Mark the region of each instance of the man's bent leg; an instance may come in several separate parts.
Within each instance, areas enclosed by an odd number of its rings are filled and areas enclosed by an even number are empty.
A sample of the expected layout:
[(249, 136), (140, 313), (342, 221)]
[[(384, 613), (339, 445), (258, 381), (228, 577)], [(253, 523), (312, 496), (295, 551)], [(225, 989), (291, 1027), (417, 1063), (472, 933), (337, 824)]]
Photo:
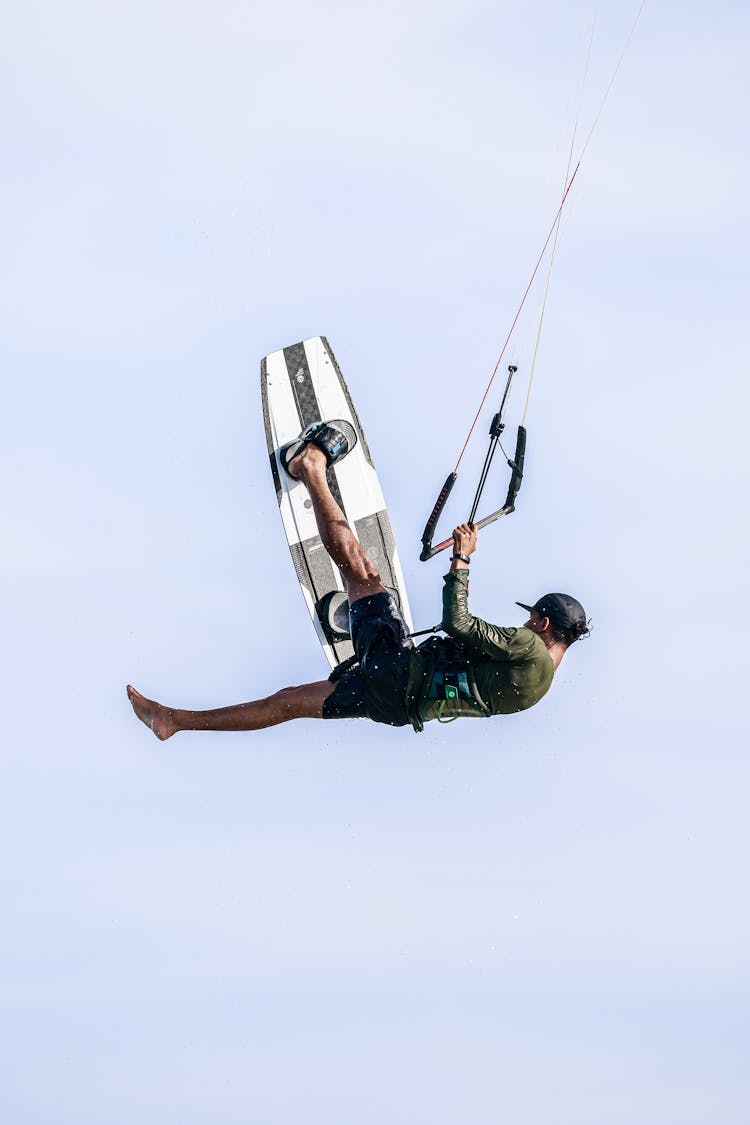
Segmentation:
[(169, 708), (145, 697), (128, 684), (127, 693), (136, 715), (161, 741), (182, 730), (252, 731), (266, 728), (298, 718), (323, 718), (323, 703), (335, 689), (336, 684), (325, 680), (300, 686), (285, 688), (264, 699), (211, 710), (197, 711)]
[(326, 476), (326, 458), (322, 451), (309, 444), (289, 465), (290, 471), (306, 485), (312, 501), (313, 509), (321, 539), (329, 555), (340, 570), (346, 587), (350, 605), (361, 598), (375, 594), (387, 592), (381, 581), (380, 576), (372, 560), (357, 539), (349, 525), (344, 514), (331, 493)]

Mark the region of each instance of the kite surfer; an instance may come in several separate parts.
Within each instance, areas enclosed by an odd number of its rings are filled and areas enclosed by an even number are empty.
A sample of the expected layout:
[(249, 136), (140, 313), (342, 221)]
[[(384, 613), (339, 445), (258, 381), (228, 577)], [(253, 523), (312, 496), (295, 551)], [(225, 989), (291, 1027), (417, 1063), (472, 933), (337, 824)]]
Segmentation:
[(546, 693), (569, 645), (590, 632), (581, 603), (567, 594), (547, 594), (532, 605), (517, 603), (531, 615), (523, 627), (498, 627), (471, 615), (467, 606), (470, 559), (477, 546), (478, 531), (474, 524), (461, 524), (453, 531), (453, 552), (449, 573), (444, 577), (442, 629), (448, 637), (433, 637), (415, 647), (393, 595), (384, 587), (374, 563), (356, 538), (328, 485), (326, 470), (349, 452), (347, 437), (330, 424), (316, 424), (282, 452), (283, 468), (307, 487), (323, 545), (340, 571), (348, 593), (351, 634), (356, 656), (334, 671), (329, 679), (283, 689), (264, 699), (210, 710), (187, 710), (168, 707), (145, 697), (128, 684), (127, 693), (136, 715), (162, 741), (183, 730), (254, 731), (299, 718), (366, 718), (392, 726), (411, 726), (420, 731), (427, 720), (451, 721), (462, 716), (484, 717), (518, 712), (535, 705)]

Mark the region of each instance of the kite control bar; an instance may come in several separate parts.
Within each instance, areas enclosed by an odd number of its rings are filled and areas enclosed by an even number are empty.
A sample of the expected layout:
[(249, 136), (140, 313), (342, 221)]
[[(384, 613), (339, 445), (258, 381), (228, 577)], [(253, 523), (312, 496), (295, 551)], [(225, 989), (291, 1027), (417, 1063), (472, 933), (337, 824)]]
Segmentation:
[[(515, 454), (506, 460), (511, 470), (511, 478), (505, 502), (501, 508), (480, 520), (475, 522), (476, 513), (494, 455), (505, 427), (502, 416), (513, 376), (517, 369), (513, 364), (508, 367), (508, 377), (499, 411), (494, 415), (490, 428), (490, 446), (486, 456), (468, 522), (473, 523), (480, 529), (514, 511), (516, 498), (522, 483), (526, 443), (526, 429), (521, 424), (518, 428)], [(419, 559), (425, 562), (453, 544), (452, 537), (433, 546), (432, 541), (436, 526), (457, 478), (455, 469), (446, 479), (422, 534), (422, 551)]]
[[(515, 500), (522, 484), (526, 443), (526, 428), (519, 425), (517, 435), (516, 448), (513, 458), (507, 461), (511, 471), (511, 478), (504, 504), (501, 508), (477, 521), (471, 520), (478, 530), (515, 511)], [(423, 547), (420, 557), (420, 561), (427, 561), (453, 544), (452, 537), (433, 546), (432, 539), (437, 522), (456, 478), (456, 474), (452, 473), (446, 481), (423, 533), (422, 542)]]

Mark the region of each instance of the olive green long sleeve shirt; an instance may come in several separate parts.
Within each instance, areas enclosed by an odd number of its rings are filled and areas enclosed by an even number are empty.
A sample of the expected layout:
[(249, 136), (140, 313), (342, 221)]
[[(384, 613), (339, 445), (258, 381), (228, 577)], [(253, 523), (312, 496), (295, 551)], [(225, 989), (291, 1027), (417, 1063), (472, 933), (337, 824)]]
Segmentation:
[[(539, 701), (548, 691), (554, 675), (554, 665), (546, 646), (539, 636), (527, 628), (499, 627), (472, 615), (468, 606), (468, 568), (449, 572), (444, 578), (442, 628), (449, 636), (460, 642), (469, 661), (478, 693), (492, 714), (510, 714), (529, 708)], [(442, 704), (442, 717), (482, 715), (484, 711), (467, 700), (459, 699)], [(422, 719), (427, 720), (436, 717), (442, 701), (428, 700), (423, 704)]]

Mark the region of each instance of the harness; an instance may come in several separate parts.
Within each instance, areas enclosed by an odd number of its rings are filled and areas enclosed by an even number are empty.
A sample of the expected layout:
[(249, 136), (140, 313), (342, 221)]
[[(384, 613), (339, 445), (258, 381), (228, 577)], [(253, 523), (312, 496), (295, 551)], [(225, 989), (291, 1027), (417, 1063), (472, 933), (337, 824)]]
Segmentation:
[(474, 676), (471, 662), (463, 647), (458, 641), (445, 637), (432, 636), (417, 649), (422, 667), (422, 689), (415, 692), (408, 708), (414, 729), (420, 732), (423, 728), (421, 714), (424, 704), (429, 701), (440, 700), (437, 716), (438, 721), (444, 723), (452, 722), (461, 716), (454, 714), (444, 719), (443, 714), (448, 704), (463, 700), (479, 710), (486, 716), (490, 716), (492, 712), (479, 693)]
[[(425, 728), (420, 714), (428, 701), (441, 700), (436, 718), (443, 723), (453, 722), (461, 716), (454, 714), (444, 719), (443, 714), (447, 705), (463, 700), (487, 717), (493, 713), (481, 697), (476, 684), (470, 660), (460, 643), (452, 639), (433, 635), (413, 651), (416, 659), (409, 681), (405, 703), (406, 711), (415, 731), (420, 732)], [(330, 682), (336, 682), (347, 672), (362, 665), (356, 654), (334, 668), (328, 677)]]
[(421, 646), (420, 651), (430, 649), (434, 651), (432, 673), (429, 680), (425, 697), (428, 700), (441, 700), (436, 720), (445, 724), (456, 720), (459, 716), (455, 714), (443, 719), (443, 714), (447, 704), (463, 699), (469, 702), (475, 702), (469, 682), (465, 658), (460, 661), (464, 666), (457, 665), (455, 652), (450, 659), (447, 652), (448, 647), (441, 638), (435, 637)]

